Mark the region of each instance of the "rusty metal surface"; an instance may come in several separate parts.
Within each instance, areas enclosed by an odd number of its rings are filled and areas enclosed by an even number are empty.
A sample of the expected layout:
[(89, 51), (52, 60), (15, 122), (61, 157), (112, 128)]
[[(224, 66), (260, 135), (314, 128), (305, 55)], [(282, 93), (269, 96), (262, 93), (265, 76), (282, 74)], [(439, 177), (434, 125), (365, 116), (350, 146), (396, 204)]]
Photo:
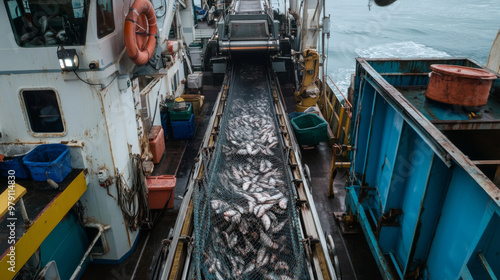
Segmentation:
[[(426, 87), (397, 87), (401, 94), (421, 113), (441, 130), (486, 129), (500, 129), (500, 100), (494, 97), (490, 97), (487, 104), (480, 108), (467, 107), (440, 103), (426, 98)], [(477, 118), (471, 116), (472, 111), (474, 114), (481, 113)]]
[[(367, 59), (357, 58), (358, 66), (362, 67), (367, 74), (365, 78), (389, 103), (393, 107), (402, 112), (404, 112), (403, 117), (414, 130), (418, 133), (437, 155), (447, 166), (451, 166), (451, 160), (464, 169), (492, 199), (500, 207), (500, 189), (465, 155), (440, 131), (402, 94), (372, 67), (373, 60), (368, 61)], [(389, 60), (380, 60), (384, 62)]]

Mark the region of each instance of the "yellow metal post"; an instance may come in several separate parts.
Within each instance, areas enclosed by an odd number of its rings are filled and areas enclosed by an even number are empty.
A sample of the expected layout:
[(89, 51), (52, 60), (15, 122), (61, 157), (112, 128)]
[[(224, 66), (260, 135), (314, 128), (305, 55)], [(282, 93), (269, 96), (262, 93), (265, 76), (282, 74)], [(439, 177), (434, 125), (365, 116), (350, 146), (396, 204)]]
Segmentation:
[(335, 144), (332, 150), (332, 157), (330, 170), (329, 187), (329, 197), (334, 197), (334, 194), (333, 183), (336, 173), (335, 171), (340, 168), (350, 168), (351, 164), (350, 162), (337, 162), (336, 160), (336, 156), (342, 154), (343, 150), (345, 150), (350, 151), (354, 149), (350, 146), (346, 146), (344, 145), (342, 146)]

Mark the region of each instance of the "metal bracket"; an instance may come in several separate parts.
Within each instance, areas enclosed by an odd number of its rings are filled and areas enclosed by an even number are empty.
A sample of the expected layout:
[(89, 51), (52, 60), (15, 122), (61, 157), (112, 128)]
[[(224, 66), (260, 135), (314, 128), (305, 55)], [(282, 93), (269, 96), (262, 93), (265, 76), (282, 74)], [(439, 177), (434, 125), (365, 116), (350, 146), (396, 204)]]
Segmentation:
[(384, 213), (380, 220), (380, 225), (383, 226), (399, 226), (399, 222), (396, 220), (398, 216), (399, 216), (404, 213), (403, 212), (401, 209), (391, 208), (389, 211), (389, 213)]
[(421, 273), (424, 269), (420, 266), (419, 266), (413, 271), (407, 272), (405, 276), (405, 279), (418, 279), (421, 277), (419, 277)]
[(376, 190), (377, 189), (373, 187), (369, 187), (365, 182), (365, 184), (361, 184), (360, 188), (359, 199), (361, 201), (363, 201), (366, 196), (368, 196), (368, 192), (374, 190)]
[(308, 201), (304, 199), (300, 199), (298, 198), (295, 200), (296, 206), (300, 208), (303, 205), (307, 205), (308, 203)]
[(191, 236), (180, 236), (179, 238), (179, 242), (186, 244), (191, 244), (195, 241), (194, 240)]

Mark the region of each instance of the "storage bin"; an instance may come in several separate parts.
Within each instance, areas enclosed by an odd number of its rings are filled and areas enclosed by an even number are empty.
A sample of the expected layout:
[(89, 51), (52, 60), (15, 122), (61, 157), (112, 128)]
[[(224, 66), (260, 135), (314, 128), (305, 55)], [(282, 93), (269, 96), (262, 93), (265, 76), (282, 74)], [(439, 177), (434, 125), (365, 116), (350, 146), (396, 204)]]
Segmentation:
[(303, 112), (291, 112), (293, 113), (289, 113), (289, 118), (290, 120), (295, 118), (304, 114)]
[(24, 165), (29, 169), (31, 176), (34, 181), (46, 181), (48, 178), (58, 183), (62, 182), (67, 175), (71, 172), (71, 157), (68, 146), (61, 144), (44, 144), (36, 147), (25, 156), (24, 155), (23, 161)]
[(171, 98), (167, 98), (163, 104), (161, 105), (163, 106), (170, 110), (173, 110), (175, 102), (175, 99)]
[(194, 115), (197, 117), (201, 116), (203, 106), (204, 102), (204, 96), (199, 94), (185, 94), (180, 96), (188, 102), (190, 102), (192, 105)]
[(163, 130), (161, 126), (153, 126), (148, 136), (149, 140), (150, 149), (153, 155), (153, 163), (158, 164), (161, 160), (162, 157), (165, 150), (165, 139)]
[(9, 176), (8, 172), (12, 169), (15, 173), (16, 178), (25, 179), (30, 176), (29, 171), (26, 167), (23, 162), (23, 158), (27, 153), (33, 149), (33, 147), (22, 145), (2, 145), (0, 148), (0, 154), (4, 156), (3, 160), (0, 163), (0, 175), (5, 177)]
[(174, 194), (176, 182), (175, 176), (171, 175), (164, 175), (160, 176), (147, 176), (146, 178), (148, 190), (148, 198), (149, 204), (151, 209), (163, 209), (168, 200), (167, 208), (169, 209), (173, 208), (174, 204)]
[[(195, 72), (193, 73), (188, 75), (187, 82), (187, 84), (188, 88), (193, 89), (198, 89), (202, 87), (203, 75), (203, 73), (201, 72)], [(201, 62), (200, 65), (201, 67)]]
[(302, 145), (316, 145), (325, 140), (327, 136), (327, 128), (328, 124), (325, 120), (315, 114), (309, 113), (294, 117), (291, 121), (295, 135), (299, 144)]
[(0, 172), (1, 176), (7, 177), (9, 176), (8, 172), (12, 169), (15, 173), (14, 174), (16, 178), (18, 178), (25, 179), (29, 177), (29, 172), (26, 168), (23, 162), (23, 159), (24, 155), (20, 156), (10, 157), (5, 157), (3, 161), (0, 162)]
[(190, 118), (192, 114), (192, 104), (188, 102), (187, 103), (187, 109), (183, 110), (170, 110), (170, 117), (172, 121), (188, 121)]
[(195, 129), (194, 115), (192, 113), (189, 121), (173, 121), (171, 122), (173, 135), (175, 139), (188, 139), (192, 137), (194, 135)]

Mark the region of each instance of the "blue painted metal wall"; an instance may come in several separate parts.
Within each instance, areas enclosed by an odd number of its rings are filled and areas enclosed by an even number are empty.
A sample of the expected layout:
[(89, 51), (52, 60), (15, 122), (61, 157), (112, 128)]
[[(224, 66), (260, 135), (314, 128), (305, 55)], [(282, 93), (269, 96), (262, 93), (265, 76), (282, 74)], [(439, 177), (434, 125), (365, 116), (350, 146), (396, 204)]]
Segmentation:
[[(60, 275), (61, 279), (69, 279), (80, 262), (89, 245), (85, 231), (78, 221), (78, 217), (70, 211), (66, 216), (54, 229), (43, 242), (40, 247), (41, 265), (43, 267), (51, 261), (55, 261)], [(82, 271), (84, 271), (88, 261), (88, 260), (84, 263)]]
[[(465, 59), (449, 59), (405, 60), (373, 60), (357, 59), (356, 82), (354, 98), (354, 115), (351, 139), (355, 146), (346, 201), (349, 210), (358, 217), (383, 275), (386, 279), (413, 277), (424, 279), (486, 279), (493, 274), (500, 278), (500, 190), (417, 109), (394, 87), (426, 86), (429, 81), (428, 74), (431, 64), (450, 64), (479, 67), (475, 62)], [(496, 80), (494, 89), (500, 88), (500, 80)]]

